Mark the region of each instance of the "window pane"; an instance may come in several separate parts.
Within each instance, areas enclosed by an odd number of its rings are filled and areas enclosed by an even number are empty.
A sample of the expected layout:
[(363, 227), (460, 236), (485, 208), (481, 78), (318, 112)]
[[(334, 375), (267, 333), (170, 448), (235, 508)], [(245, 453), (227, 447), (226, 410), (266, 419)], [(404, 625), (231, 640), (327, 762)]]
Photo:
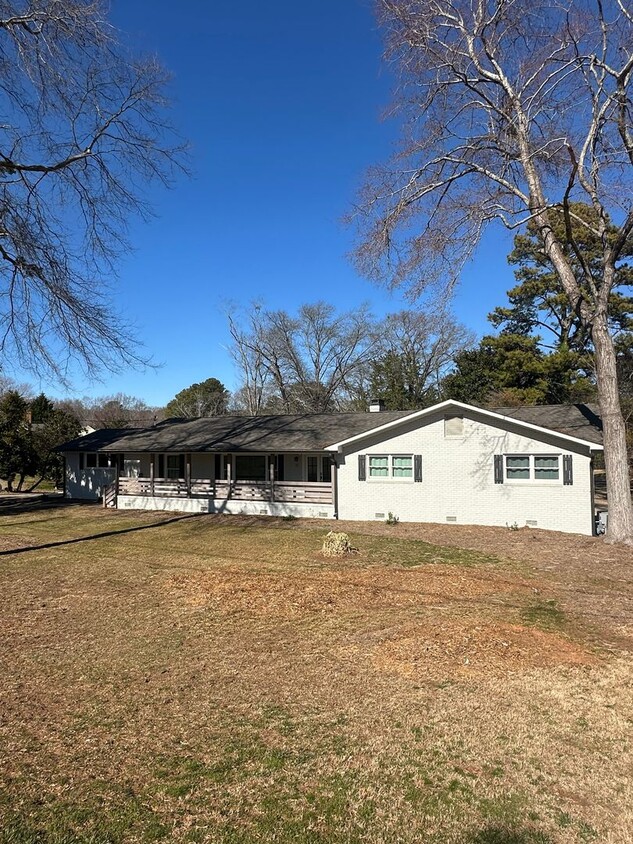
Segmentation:
[(99, 453), (98, 456), (98, 465), (100, 468), (104, 468), (108, 467), (108, 455), (103, 453)]
[(97, 453), (86, 453), (86, 468), (93, 468), (97, 466)]
[(388, 477), (388, 456), (375, 456), (369, 455), (369, 473), (370, 477)]
[(412, 456), (395, 456), (392, 458), (393, 462), (393, 477), (402, 477), (411, 478), (413, 473), (412, 470)]
[(181, 470), (181, 462), (180, 455), (167, 455), (167, 464), (166, 475), (168, 479), (179, 479), (181, 476), (180, 468)]
[(557, 480), (559, 477), (559, 463), (558, 456), (535, 456), (535, 479), (548, 479)]
[(529, 460), (529, 456), (522, 456), (520, 457), (506, 457), (506, 472), (508, 480), (523, 479), (530, 479)]
[(266, 480), (266, 457), (263, 455), (238, 455), (235, 459), (235, 466), (236, 480), (258, 480), (262, 481)]

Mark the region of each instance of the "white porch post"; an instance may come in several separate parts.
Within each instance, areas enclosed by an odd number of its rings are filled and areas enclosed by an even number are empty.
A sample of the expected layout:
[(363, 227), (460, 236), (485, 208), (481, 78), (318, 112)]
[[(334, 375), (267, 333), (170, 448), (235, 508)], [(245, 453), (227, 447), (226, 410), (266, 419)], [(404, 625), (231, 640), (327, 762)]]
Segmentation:
[(151, 496), (154, 497), (155, 489), (155, 457), (154, 453), (150, 453), (150, 488)]
[(275, 471), (274, 458), (271, 454), (268, 459), (269, 459), (269, 471), (270, 489), (271, 503), (274, 502), (274, 493), (275, 475)]
[(332, 454), (331, 459), (331, 493), (332, 501), (334, 512), (334, 518), (338, 519), (338, 479), (337, 475), (338, 465), (334, 456)]

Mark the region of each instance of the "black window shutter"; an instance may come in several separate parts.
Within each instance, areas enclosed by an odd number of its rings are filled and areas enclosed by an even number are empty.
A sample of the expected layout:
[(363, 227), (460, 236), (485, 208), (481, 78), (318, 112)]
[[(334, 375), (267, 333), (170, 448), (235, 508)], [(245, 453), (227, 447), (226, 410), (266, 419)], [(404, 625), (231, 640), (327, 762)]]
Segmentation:
[(414, 482), (422, 482), (422, 455), (416, 454), (414, 457)]
[(494, 484), (501, 484), (504, 482), (503, 463), (503, 455), (494, 455)]
[(358, 455), (358, 481), (366, 481), (366, 455)]
[(185, 478), (185, 455), (180, 453), (179, 458), (179, 477), (181, 478)]
[(573, 459), (572, 455), (563, 455), (563, 485), (573, 485)]
[(221, 479), (221, 454), (215, 454), (214, 459), (214, 478), (217, 480)]
[(158, 459), (158, 478), (165, 478), (165, 463), (164, 454), (159, 454)]
[(82, 451), (79, 454), (79, 467), (82, 471), (85, 467), (85, 455)]
[(284, 455), (280, 453), (277, 457), (277, 480), (281, 481), (285, 481), (285, 472)]

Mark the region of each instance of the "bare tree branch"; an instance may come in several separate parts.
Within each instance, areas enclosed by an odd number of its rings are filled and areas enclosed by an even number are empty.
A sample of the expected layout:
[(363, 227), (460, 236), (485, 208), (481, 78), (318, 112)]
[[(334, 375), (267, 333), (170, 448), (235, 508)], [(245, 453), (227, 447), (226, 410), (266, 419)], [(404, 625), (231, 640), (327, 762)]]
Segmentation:
[(116, 315), (109, 296), (118, 254), (129, 248), (126, 235), (130, 215), (150, 216), (150, 209), (145, 200), (147, 185), (155, 180), (168, 185), (177, 170), (182, 169), (184, 148), (167, 122), (165, 88), (169, 78), (154, 58), (140, 59), (130, 55), (109, 23), (102, 0), (6, 0), (0, 4), (0, 95), (3, 117), (0, 133), (0, 347), (4, 366), (14, 365), (63, 380), (77, 363), (88, 373), (146, 362), (132, 328)]

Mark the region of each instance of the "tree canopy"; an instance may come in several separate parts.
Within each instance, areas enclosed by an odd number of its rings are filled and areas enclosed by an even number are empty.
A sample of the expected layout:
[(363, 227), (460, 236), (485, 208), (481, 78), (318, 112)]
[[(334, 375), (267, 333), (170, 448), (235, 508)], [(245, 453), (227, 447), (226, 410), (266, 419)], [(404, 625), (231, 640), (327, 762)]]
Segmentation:
[(89, 372), (143, 361), (134, 333), (111, 306), (109, 286), (117, 256), (128, 247), (126, 234), (129, 215), (147, 216), (146, 189), (151, 182), (169, 183), (175, 168), (181, 166), (183, 149), (166, 120), (166, 74), (154, 57), (133, 56), (107, 20), (107, 3), (97, 0), (9, 0), (0, 7), (0, 100), (3, 118), (0, 128), (0, 198), (3, 211), (0, 235), (0, 282), (3, 293), (0, 308), (0, 357), (6, 366), (16, 364), (35, 373), (65, 379), (73, 361)]
[(405, 310), (388, 315), (379, 325), (376, 351), (369, 364), (369, 398), (381, 398), (387, 410), (416, 410), (432, 404), (439, 399), (442, 380), (457, 355), (473, 341), (473, 335), (446, 311), (425, 309), (427, 310)]
[[(74, 415), (63, 409), (57, 407), (43, 393), (31, 402), (17, 390), (11, 389), (0, 394), (0, 478), (6, 481), (8, 490), (21, 490), (27, 477), (33, 478), (30, 489), (34, 489), (45, 477), (57, 483), (61, 483), (63, 472), (63, 459), (53, 451), (55, 447), (79, 434), (80, 422)], [(33, 421), (34, 414), (38, 421)]]
[[(566, 348), (583, 355), (593, 350), (590, 327), (572, 306), (553, 265), (543, 246), (533, 223), (529, 223), (525, 232), (515, 235), (513, 250), (508, 257), (509, 264), (516, 266), (515, 275), (518, 284), (507, 292), (510, 306), (497, 306), (489, 316), (491, 323), (505, 333), (537, 336), (542, 347), (556, 350)], [(570, 203), (573, 238), (567, 236), (564, 214), (560, 211), (552, 214), (554, 230), (574, 271), (581, 275), (580, 261), (575, 252), (576, 247), (593, 274), (599, 276), (601, 269), (603, 243), (596, 233), (596, 211), (585, 203)], [(630, 236), (622, 249), (616, 272), (612, 291), (608, 299), (608, 315), (610, 331), (622, 347), (633, 343), (633, 299), (628, 293), (633, 283), (633, 269), (625, 260), (633, 256), (633, 236)], [(609, 220), (606, 232), (607, 243), (617, 237), (618, 229)], [(594, 369), (590, 356), (586, 361), (589, 370)], [(590, 229), (579, 223), (581, 219), (592, 225)], [(590, 297), (590, 291), (585, 291), (585, 296)]]
[(224, 385), (218, 379), (211, 377), (200, 383), (195, 383), (179, 392), (165, 407), (165, 413), (167, 417), (202, 417), (220, 415), (227, 413), (230, 394)]
[(296, 316), (282, 310), (269, 310), (255, 303), (247, 313), (233, 313), (229, 315), (229, 326), (233, 341), (232, 350), (242, 381), (241, 394), (248, 414), (257, 415), (265, 411), (284, 413), (323, 412), (339, 409), (358, 394), (358, 380), (366, 369), (375, 342), (374, 323), (366, 307), (339, 314), (333, 305), (323, 302), (300, 305)]

